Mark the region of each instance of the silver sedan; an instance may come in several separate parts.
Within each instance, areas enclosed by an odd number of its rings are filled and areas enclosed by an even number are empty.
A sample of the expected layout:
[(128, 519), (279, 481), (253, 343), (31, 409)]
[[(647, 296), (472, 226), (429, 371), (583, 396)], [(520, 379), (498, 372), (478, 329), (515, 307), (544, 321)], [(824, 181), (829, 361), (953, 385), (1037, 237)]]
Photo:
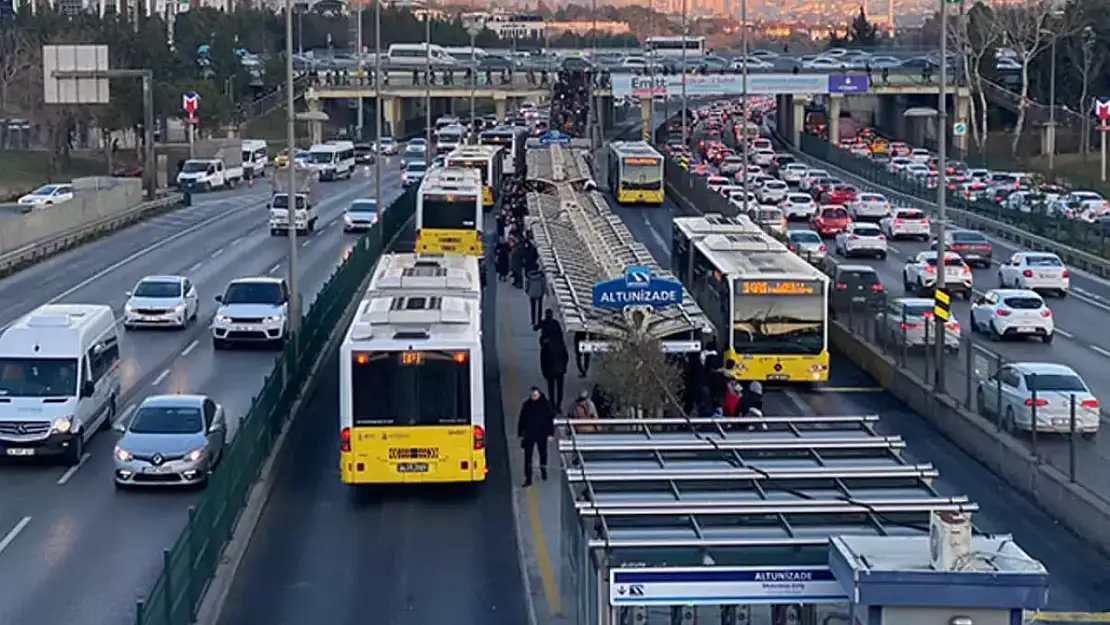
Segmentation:
[(222, 457), (226, 441), (227, 426), (223, 408), (205, 395), (163, 395), (147, 397), (140, 405), (128, 422), (120, 421), (113, 428), (122, 434), (113, 453), (115, 462), (114, 480), (117, 487), (140, 486), (182, 486), (206, 484), (210, 471)]

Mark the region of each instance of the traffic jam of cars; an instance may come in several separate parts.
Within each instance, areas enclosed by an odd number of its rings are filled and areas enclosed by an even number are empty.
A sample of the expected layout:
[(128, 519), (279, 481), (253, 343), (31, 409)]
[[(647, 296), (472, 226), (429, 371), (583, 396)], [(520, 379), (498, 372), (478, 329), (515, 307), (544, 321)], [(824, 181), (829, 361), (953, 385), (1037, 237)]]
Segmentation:
[[(706, 180), (711, 189), (726, 198), (732, 207), (784, 241), (790, 250), (822, 269), (831, 278), (830, 308), (864, 307), (893, 344), (920, 350), (936, 345), (932, 302), (940, 271), (944, 271), (945, 289), (952, 297), (952, 319), (946, 323), (943, 345), (954, 356), (969, 339), (988, 354), (1006, 340), (1029, 345), (997, 357), (995, 369), (977, 383), (980, 414), (994, 414), (1011, 430), (1068, 434), (1072, 420), (1060, 418), (1074, 402), (1078, 411), (1075, 432), (1089, 438), (1099, 430), (1099, 402), (1082, 376), (1069, 365), (1054, 360), (1050, 345), (1057, 334), (1072, 340), (1076, 335), (1059, 328), (1050, 301), (1072, 295), (1071, 272), (1060, 257), (1048, 251), (1000, 250), (985, 233), (948, 224), (940, 229), (946, 253), (939, 259), (936, 225), (928, 211), (891, 198), (895, 193), (796, 152), (775, 149), (761, 121), (774, 110), (774, 98), (751, 97), (746, 121), (741, 101), (719, 102), (699, 108), (683, 143), (677, 121), (671, 121), (665, 153), (681, 167)], [(1110, 205), (1096, 192), (1071, 190), (1043, 183), (1031, 174), (973, 169), (958, 161), (946, 162), (946, 185), (970, 200), (990, 200), (1004, 209), (1110, 224)], [(867, 128), (839, 144), (842, 149), (886, 167), (894, 175), (914, 178), (936, 188), (938, 160), (930, 151), (880, 137)], [(1083, 369), (1090, 376), (1099, 369)]]

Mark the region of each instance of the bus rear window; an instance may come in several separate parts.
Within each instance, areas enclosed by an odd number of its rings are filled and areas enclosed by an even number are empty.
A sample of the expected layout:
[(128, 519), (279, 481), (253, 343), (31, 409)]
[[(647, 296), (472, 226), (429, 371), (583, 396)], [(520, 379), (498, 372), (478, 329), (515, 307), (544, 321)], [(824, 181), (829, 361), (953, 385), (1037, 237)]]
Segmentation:
[(418, 351), (401, 352), (361, 352), (354, 355), (351, 365), (351, 382), (353, 426), (420, 426), (465, 425), (471, 422), (471, 398), (470, 361), (468, 352)]

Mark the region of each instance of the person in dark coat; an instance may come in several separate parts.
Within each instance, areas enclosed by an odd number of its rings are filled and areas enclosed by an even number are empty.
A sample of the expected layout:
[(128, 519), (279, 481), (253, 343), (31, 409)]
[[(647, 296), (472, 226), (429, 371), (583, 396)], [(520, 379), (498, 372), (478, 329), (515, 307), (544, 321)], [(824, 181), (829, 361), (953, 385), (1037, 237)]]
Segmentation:
[(563, 394), (565, 377), (569, 361), (569, 355), (564, 342), (561, 337), (556, 340), (549, 340), (542, 343), (540, 357), (541, 372), (547, 383), (549, 399), (557, 411), (560, 407)]
[(511, 244), (509, 255), (510, 271), (512, 278), (512, 285), (517, 288), (523, 288), (523, 253), (522, 244), (517, 241)]
[(537, 387), (531, 387), (528, 398), (522, 404), (518, 419), (518, 437), (524, 452), (524, 487), (532, 486), (533, 479), (533, 456), (538, 450), (541, 479), (547, 480), (548, 440), (554, 433), (554, 420), (555, 410), (549, 401)]
[(525, 291), (529, 299), (530, 307), (530, 320), (534, 330), (540, 330), (541, 315), (543, 310), (543, 301), (547, 288), (545, 275), (542, 270), (537, 268), (527, 270)]
[(554, 316), (553, 310), (549, 308), (544, 311), (543, 319), (539, 325), (541, 349), (544, 344), (550, 341), (564, 341), (564, 336), (561, 326)]
[(508, 276), (509, 270), (509, 252), (507, 244), (499, 241), (497, 244), (495, 252), (495, 270), (497, 274), (499, 282), (504, 282)]
[(754, 409), (762, 415), (763, 407), (763, 388), (761, 383), (757, 381), (753, 381), (743, 390), (740, 401), (738, 416), (748, 416)]

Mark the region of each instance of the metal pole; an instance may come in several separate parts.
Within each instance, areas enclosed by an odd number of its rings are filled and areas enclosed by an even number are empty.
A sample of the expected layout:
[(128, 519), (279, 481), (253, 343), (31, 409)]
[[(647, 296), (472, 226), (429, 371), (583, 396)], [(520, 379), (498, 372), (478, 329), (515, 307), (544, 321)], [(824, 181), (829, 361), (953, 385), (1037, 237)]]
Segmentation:
[(597, 34), (597, 12), (596, 0), (593, 0), (591, 7), (591, 44), (590, 59), (593, 71), (587, 73), (587, 86), (589, 90), (587, 116), (587, 137), (590, 143), (590, 150), (594, 151), (603, 139), (597, 136), (596, 127), (596, 117), (598, 113), (595, 97), (595, 86), (598, 76), (598, 68), (596, 64)]
[(425, 151), (425, 163), (426, 167), (430, 167), (432, 160), (433, 149), (432, 142), (432, 122), (431, 99), (431, 73), (432, 69), (430, 52), (431, 38), (431, 16), (430, 12), (425, 12), (426, 38), (425, 44), (426, 52), (425, 98), (426, 120), (426, 125), (425, 138), (426, 142)]
[[(947, 193), (946, 175), (947, 171), (947, 47), (948, 25), (948, 0), (940, 0), (941, 5), (939, 14), (941, 23), (940, 46), (939, 90), (937, 112), (938, 159), (937, 198), (938, 210), (936, 224), (937, 279), (936, 290), (944, 290), (946, 285), (946, 255), (947, 249), (944, 230)], [(934, 391), (939, 394), (944, 393), (946, 320), (934, 314), (936, 331), (935, 352), (936, 358)]]
[(687, 146), (688, 137), (687, 102), (687, 41), (688, 33), (687, 0), (682, 0), (682, 23), (681, 70), (682, 74), (681, 81), (681, 140), (683, 146)]
[(381, 86), (383, 77), (381, 70), (381, 8), (382, 0), (375, 0), (375, 6), (375, 84), (376, 132), (374, 177), (375, 197), (378, 220), (375, 230), (377, 234), (380, 251), (384, 252), (384, 216), (382, 200), (381, 168), (382, 152), (382, 128), (383, 108)]
[(357, 11), (357, 72), (359, 84), (357, 100), (358, 104), (356, 116), (356, 132), (358, 141), (364, 140), (364, 101), (362, 88), (364, 79), (363, 36), (363, 6), (360, 1)]
[(1049, 146), (1048, 163), (1048, 168), (1050, 172), (1054, 171), (1054, 160), (1056, 149), (1056, 70), (1056, 35), (1050, 35), (1053, 36), (1050, 54), (1051, 54), (1050, 71), (1049, 126), (1052, 139)]
[(472, 25), (470, 29), (471, 59), (471, 69), (470, 74), (471, 78), (469, 107), (470, 111), (470, 132), (476, 135), (476, 117), (475, 113), (476, 101), (476, 88), (478, 69), (476, 61), (476, 52), (475, 48), (476, 42), (477, 29)]
[[(748, 4), (747, 0), (741, 0), (741, 11), (742, 51), (741, 63), (742, 83), (742, 130), (741, 135), (743, 139), (741, 147), (743, 166), (744, 193), (742, 199), (742, 211), (746, 215), (749, 209), (749, 202), (750, 182), (748, 170), (749, 162), (749, 139), (747, 135), (747, 129), (749, 121), (748, 82), (748, 65), (747, 61), (748, 53), (748, 21), (747, 14)], [(682, 83), (685, 87), (685, 77)]]
[(1101, 175), (1101, 182), (1107, 182), (1107, 127), (1103, 121), (1100, 125), (1100, 131), (1101, 143), (1100, 141), (1101, 163), (1100, 167)]
[(143, 73), (141, 77), (143, 97), (144, 119), (144, 176), (146, 180), (146, 192), (149, 200), (155, 199), (157, 187), (157, 176), (154, 145), (154, 110), (152, 81), (153, 83), (153, 73), (148, 71)]
[(287, 231), (289, 246), (289, 287), (290, 291), (289, 314), (289, 330), (291, 338), (295, 339), (299, 330), (300, 322), (300, 298), (297, 259), (298, 244), (295, 219), (296, 213), (296, 180), (295, 163), (293, 157), (296, 153), (294, 81), (293, 66), (293, 0), (285, 0), (285, 33), (286, 47), (285, 52), (287, 123), (287, 139), (289, 159), (286, 166), (289, 171), (288, 204), (287, 213), (289, 221)]
[[(648, 96), (649, 100), (648, 109), (649, 113), (647, 123), (648, 128), (645, 133), (651, 136), (650, 127), (655, 113), (654, 76), (655, 72), (654, 63), (654, 54), (649, 54), (647, 60), (647, 67), (650, 87)], [(653, 0), (649, 0), (648, 4), (649, 16), (654, 14)], [(650, 38), (654, 20), (648, 21), (648, 32)], [(664, 89), (664, 98), (666, 93)]]

